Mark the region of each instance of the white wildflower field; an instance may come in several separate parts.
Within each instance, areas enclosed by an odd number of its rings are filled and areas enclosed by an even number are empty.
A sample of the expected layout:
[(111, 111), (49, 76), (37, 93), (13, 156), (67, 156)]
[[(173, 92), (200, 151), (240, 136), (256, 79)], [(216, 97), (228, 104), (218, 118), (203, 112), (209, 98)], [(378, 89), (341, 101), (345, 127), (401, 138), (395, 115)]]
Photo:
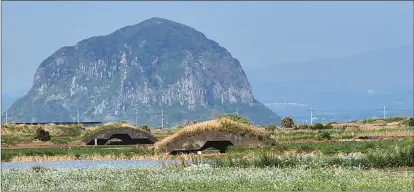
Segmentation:
[(12, 170), (1, 173), (1, 191), (124, 191), (149, 191), (210, 190), (238, 190), (259, 191), (282, 190), (414, 190), (413, 180), (414, 176), (412, 172), (402, 171), (393, 172), (384, 170), (363, 170), (356, 168), (318, 168), (306, 169), (302, 167), (289, 168), (213, 168), (207, 165), (202, 165), (183, 168), (132, 168), (127, 169), (111, 168), (104, 168), (88, 170), (43, 170), (37, 172), (33, 170)]

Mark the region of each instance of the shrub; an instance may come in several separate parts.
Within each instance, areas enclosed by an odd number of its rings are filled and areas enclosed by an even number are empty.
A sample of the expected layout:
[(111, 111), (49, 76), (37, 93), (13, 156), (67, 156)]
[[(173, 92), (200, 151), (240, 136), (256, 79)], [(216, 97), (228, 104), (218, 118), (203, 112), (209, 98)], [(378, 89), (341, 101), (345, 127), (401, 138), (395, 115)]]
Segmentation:
[(270, 132), (272, 132), (276, 130), (277, 128), (277, 126), (273, 124), (268, 124), (270, 125), (267, 125), (263, 128), (266, 128), (264, 129)]
[(403, 124), (404, 124), (410, 127), (414, 127), (414, 118), (410, 117), (412, 118), (408, 118), (410, 119), (405, 120)]
[(176, 128), (179, 130), (185, 127), (182, 125), (178, 125)]
[(384, 121), (388, 123), (397, 122), (403, 121), (404, 119), (404, 117), (400, 117), (396, 116), (396, 117), (385, 118)]
[(361, 121), (360, 122), (364, 124), (369, 124), (377, 122), (376, 121), (376, 119), (372, 118), (370, 119), (365, 119)]
[(327, 129), (333, 129), (332, 123), (328, 123), (324, 125), (324, 128)]
[(296, 125), (295, 128), (296, 129), (308, 129), (310, 126), (306, 124), (298, 124), (300, 125)]
[(52, 138), (51, 137), (48, 131), (47, 131), (42, 128), (38, 128), (36, 131), (36, 134), (35, 139), (37, 139), (41, 141), (48, 141)]
[(294, 126), (294, 122), (292, 118), (290, 117), (284, 117), (281, 121), (281, 123), (282, 127), (287, 128), (292, 128)]
[(34, 172), (39, 173), (43, 173), (52, 169), (49, 168), (40, 166), (36, 165), (37, 166), (33, 166), (32, 169)]
[(151, 129), (146, 125), (142, 125), (141, 128), (142, 129), (148, 132), (151, 132)]
[(234, 121), (246, 124), (252, 125), (252, 123), (244, 116), (237, 115), (233, 114), (224, 114), (219, 117), (221, 118), (227, 118)]
[(319, 123), (315, 123), (317, 124), (313, 124), (311, 127), (311, 129), (317, 130), (321, 130), (325, 128), (323, 124)]
[(326, 132), (323, 132), (319, 134), (318, 137), (319, 140), (326, 140), (324, 139), (330, 140), (331, 138), (331, 137), (330, 133)]

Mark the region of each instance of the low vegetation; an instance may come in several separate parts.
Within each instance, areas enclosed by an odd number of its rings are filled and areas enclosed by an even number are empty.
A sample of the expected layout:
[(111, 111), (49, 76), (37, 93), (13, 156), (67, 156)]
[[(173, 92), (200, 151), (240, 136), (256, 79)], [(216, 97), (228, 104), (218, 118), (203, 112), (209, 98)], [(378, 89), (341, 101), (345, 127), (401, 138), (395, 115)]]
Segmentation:
[(245, 124), (252, 125), (252, 124), (247, 118), (247, 117), (239, 115), (233, 114), (223, 114), (219, 116), (219, 119), (227, 119), (237, 122)]
[[(406, 167), (414, 167), (414, 146), (408, 149), (384, 150), (374, 150), (364, 156), (356, 157), (347, 159), (339, 157), (313, 156), (308, 157), (298, 156), (281, 156), (275, 153), (262, 153), (251, 156), (237, 157), (233, 157), (230, 155), (225, 158), (221, 158), (217, 159), (213, 162), (213, 166), (218, 167), (237, 167), (241, 168), (250, 167), (286, 167), (309, 166), (314, 168), (338, 166), (343, 167), (357, 167), (369, 169), (370, 168), (383, 168)], [(198, 160), (197, 162), (203, 162)]]
[[(339, 124), (334, 122), (321, 124), (317, 123), (313, 125), (292, 125), (293, 128), (280, 128), (272, 124), (261, 127), (255, 127), (244, 117), (231, 114), (225, 114), (214, 120), (183, 126), (178, 126), (173, 129), (151, 129), (145, 125), (138, 128), (152, 133), (160, 139), (154, 146), (160, 148), (168, 143), (180, 138), (206, 131), (224, 131), (247, 132), (266, 137), (269, 135), (276, 141), (276, 145), (252, 149), (236, 148), (232, 147), (228, 149), (227, 153), (244, 155), (259, 154), (266, 152), (274, 152), (280, 155), (295, 153), (310, 153), (330, 156), (334, 155), (358, 153), (366, 154), (370, 151), (380, 149), (395, 150), (396, 146), (404, 149), (413, 144), (414, 133), (411, 131), (414, 124), (414, 118), (397, 117), (381, 120), (376, 120), (372, 123), (364, 123), (360, 122)], [(2, 149), (2, 161), (8, 161), (13, 158), (27, 156), (39, 158), (43, 156), (59, 157), (67, 155), (80, 156), (84, 159), (91, 155), (97, 156), (112, 155), (127, 158), (132, 156), (124, 154), (143, 155), (150, 155), (155, 153), (151, 148), (136, 153), (132, 153), (125, 149), (106, 148), (83, 149), (79, 145), (83, 139), (100, 130), (121, 127), (136, 127), (125, 123), (108, 123), (101, 126), (86, 129), (77, 125), (64, 126), (60, 125), (47, 125), (43, 126), (33, 125), (15, 125), (11, 124), (2, 126), (2, 146), (6, 148), (18, 144), (15, 148), (22, 148), (26, 146), (46, 144), (50, 146), (56, 145), (67, 148), (45, 149)]]
[(139, 128), (165, 138), (155, 144), (156, 147), (162, 147), (174, 140), (207, 131), (222, 131), (249, 132), (255, 135), (270, 136), (277, 144), (258, 148), (250, 148), (230, 147), (225, 154), (179, 155), (175, 156), (157, 153), (155, 148), (144, 146), (71, 146), (70, 144), (101, 130), (120, 127), (136, 127), (123, 123), (112, 123), (86, 130), (79, 126), (45, 126), (7, 125), (2, 127), (2, 144), (17, 144), (27, 142), (49, 143), (59, 146), (67, 146), (62, 148), (2, 149), (2, 161), (24, 162), (30, 161), (69, 160), (98, 160), (103, 159), (118, 160), (122, 159), (139, 160), (157, 160), (176, 159), (176, 164), (161, 168), (137, 168), (119, 169), (105, 168), (82, 170), (59, 170), (38, 166), (25, 170), (14, 170), (2, 171), (1, 176), (2, 181), (1, 190), (10, 191), (99, 191), (105, 190), (124, 191), (175, 191), (192, 190), (221, 191), (232, 190), (236, 191), (317, 190), (414, 190), (412, 169), (414, 165), (414, 143), (413, 136), (414, 118), (397, 117), (381, 120), (369, 120), (351, 123), (317, 123), (313, 125), (296, 125), (288, 119), (280, 128), (275, 125), (259, 127), (254, 126), (245, 118), (234, 115), (226, 115), (214, 120), (167, 130), (152, 129), (144, 125)]
[(412, 118), (407, 119), (403, 121), (403, 124), (411, 128), (414, 128), (414, 118), (410, 117)]
[(330, 142), (308, 143), (278, 143), (274, 146), (270, 146), (261, 148), (250, 149), (246, 148), (229, 148), (227, 152), (229, 154), (248, 154), (252, 153), (256, 154), (272, 152), (274, 153), (283, 154), (286, 152), (308, 153), (321, 154), (319, 155), (329, 156), (341, 154), (347, 155), (356, 153), (359, 154), (368, 154), (370, 151), (380, 149), (391, 151), (395, 151), (397, 149), (402, 149), (406, 150), (413, 146), (413, 139), (397, 139), (393, 140), (391, 139), (389, 140), (369, 141), (359, 142), (361, 141), (338, 142)]
[(331, 140), (332, 137), (331, 136), (329, 132), (323, 132), (319, 134), (318, 137), (319, 140)]
[[(333, 142), (311, 143), (280, 143), (273, 146), (258, 148), (241, 148), (231, 147), (227, 150), (227, 154), (231, 155), (246, 156), (265, 153), (272, 153), (280, 155), (295, 154), (311, 154), (327, 156), (345, 155), (365, 155), (369, 153), (380, 149), (389, 151), (402, 150), (406, 150), (413, 145), (413, 139), (398, 139), (396, 140), (385, 140), (361, 142), (356, 141), (350, 142)], [(87, 160), (92, 158), (94, 159), (100, 156), (104, 156), (111, 155), (115, 158), (120, 159), (134, 159), (136, 155), (148, 156), (149, 155), (153, 155), (156, 153), (150, 148), (131, 148), (131, 146), (115, 147), (109, 148), (106, 146), (96, 146), (92, 147), (57, 148), (13, 149), (2, 149), (2, 161), (9, 161), (13, 159), (23, 159), (23, 157), (34, 157), (25, 159), (37, 159), (41, 160), (44, 156), (62, 158), (70, 160), (77, 156), (81, 159)]]
[(85, 128), (79, 125), (52, 125), (54, 124), (39, 126), (41, 125), (21, 125), (9, 124), (7, 125), (2, 125), (2, 145), (6, 146), (21, 143), (28, 143), (32, 142), (36, 140), (43, 141), (51, 141), (54, 143), (63, 143), (63, 139), (67, 142), (75, 141), (80, 139), (80, 136), (86, 132)]
[(414, 186), (412, 185), (413, 175), (402, 172), (392, 172), (381, 170), (363, 170), (356, 168), (347, 168), (341, 167), (328, 169), (324, 168), (314, 168), (310, 169), (305, 167), (283, 168), (270, 167), (266, 168), (215, 168), (205, 165), (182, 168), (138, 168), (122, 169), (104, 168), (88, 170), (51, 170), (38, 168), (30, 170), (13, 171), (1, 172), (2, 183), (1, 187), (2, 191), (126, 191), (193, 191), (197, 190), (204, 191), (267, 191), (330, 190), (347, 191), (358, 190), (413, 190)]

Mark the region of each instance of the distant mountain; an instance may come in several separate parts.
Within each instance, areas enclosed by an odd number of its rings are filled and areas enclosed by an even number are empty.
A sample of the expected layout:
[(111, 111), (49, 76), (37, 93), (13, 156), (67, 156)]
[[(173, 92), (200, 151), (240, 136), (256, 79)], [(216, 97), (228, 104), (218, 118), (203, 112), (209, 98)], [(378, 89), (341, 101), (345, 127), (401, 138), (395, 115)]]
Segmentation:
[(27, 92), (27, 89), (19, 89), (14, 91), (3, 93), (5, 92), (0, 93), (2, 94), (1, 102), (1, 111), (2, 113), (6, 111), (12, 104), (20, 98), (24, 96)]
[(221, 113), (238, 112), (258, 124), (279, 123), (281, 118), (254, 98), (249, 82), (238, 60), (232, 57), (228, 51), (212, 40), (206, 38), (204, 34), (192, 28), (176, 22), (160, 18), (152, 18), (135, 25), (122, 28), (108, 35), (94, 37), (80, 41), (76, 45), (63, 47), (44, 60), (38, 68), (34, 77), (33, 85), (27, 94), (12, 104), (8, 111), (10, 121), (74, 121), (79, 111), (80, 121), (113, 121), (126, 120), (134, 123), (137, 118), (139, 123), (154, 126), (161, 126), (161, 110), (164, 114), (165, 126), (169, 126), (180, 123), (186, 120), (205, 120), (213, 118), (215, 112)]
[[(279, 64), (272, 67), (264, 68), (250, 68), (246, 69), (246, 73), (251, 83), (253, 92), (258, 100), (267, 103), (300, 103), (308, 105), (300, 107), (289, 105), (267, 105), (281, 115), (289, 115), (285, 113), (293, 108), (300, 111), (301, 109), (305, 113), (300, 115), (309, 115), (308, 109), (312, 106), (315, 110), (326, 111), (352, 111), (355, 113), (362, 113), (366, 116), (370, 116), (378, 112), (362, 112), (378, 109), (380, 110), (379, 115), (382, 115), (381, 108), (385, 105), (391, 111), (407, 111), (403, 114), (409, 115), (413, 115), (412, 108), (413, 110), (413, 45), (377, 50), (342, 58), (320, 59), (322, 60), (299, 63)], [(295, 114), (300, 113), (289, 111)]]

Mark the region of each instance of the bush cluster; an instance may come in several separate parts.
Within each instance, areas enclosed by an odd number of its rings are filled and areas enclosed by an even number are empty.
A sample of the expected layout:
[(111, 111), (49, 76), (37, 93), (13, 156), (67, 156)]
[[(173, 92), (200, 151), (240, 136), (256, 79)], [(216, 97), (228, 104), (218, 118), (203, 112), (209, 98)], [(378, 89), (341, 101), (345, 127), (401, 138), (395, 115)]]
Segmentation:
[(319, 134), (318, 137), (319, 140), (330, 140), (332, 138), (330, 134), (331, 133), (325, 132), (323, 132)]
[(142, 129), (148, 132), (151, 132), (151, 129), (146, 125), (142, 125), (141, 128)]
[(37, 139), (41, 141), (48, 141), (52, 138), (51, 137), (48, 131), (47, 131), (42, 128), (38, 128), (36, 131), (36, 134), (35, 139)]
[(285, 118), (281, 119), (281, 123), (282, 127), (287, 128), (293, 128), (294, 126), (294, 122), (292, 118), (290, 117), (283, 117)]
[(252, 125), (252, 123), (244, 116), (237, 115), (233, 114), (224, 114), (219, 116), (221, 117), (219, 118), (227, 118), (234, 121), (241, 123)]
[(403, 124), (404, 124), (410, 127), (414, 127), (414, 118), (412, 117), (408, 119), (403, 122)]
[(295, 126), (295, 129), (309, 129), (310, 127), (310, 125), (304, 124), (299, 124)]
[(328, 123), (324, 125), (321, 123), (317, 123), (310, 126), (310, 128), (314, 130), (319, 130), (328, 129), (332, 129), (333, 127), (331, 123)]
[(269, 125), (264, 126), (265, 130), (270, 131), (268, 132), (272, 132), (276, 130), (277, 128), (277, 126), (273, 124), (269, 124)]

